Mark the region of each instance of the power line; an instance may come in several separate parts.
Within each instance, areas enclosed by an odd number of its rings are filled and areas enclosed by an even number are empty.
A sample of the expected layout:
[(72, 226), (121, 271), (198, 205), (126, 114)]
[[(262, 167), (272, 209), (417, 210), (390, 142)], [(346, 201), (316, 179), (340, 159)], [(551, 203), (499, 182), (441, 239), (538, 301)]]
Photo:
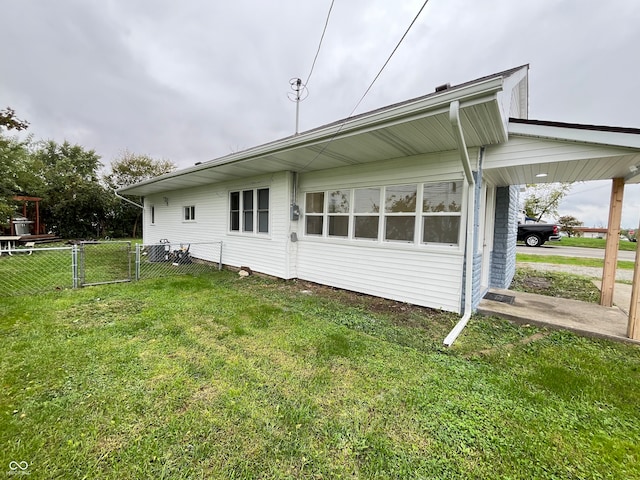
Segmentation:
[(329, 20), (335, 0), (332, 0), (330, 6), (322, 33), (316, 53), (309, 73), (307, 79), (304, 83), (305, 87), (308, 84), (312, 74), (319, 54), (321, 49), (322, 44), (329, 21)]
[(369, 92), (400, 46), (417, 20), (429, 1), (430, 0), (425, 0), (423, 4), (409, 25), (391, 53), (363, 94), (349, 114), (347, 118), (344, 119), (337, 130), (329, 140), (322, 148), (300, 171), (306, 170), (326, 149), (337, 136), (345, 125), (347, 121), (351, 118), (356, 110)]

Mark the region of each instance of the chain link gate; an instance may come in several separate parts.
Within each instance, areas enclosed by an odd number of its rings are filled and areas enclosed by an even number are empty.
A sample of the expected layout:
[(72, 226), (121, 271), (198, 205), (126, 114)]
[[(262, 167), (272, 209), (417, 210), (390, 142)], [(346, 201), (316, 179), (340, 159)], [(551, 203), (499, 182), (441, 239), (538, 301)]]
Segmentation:
[(109, 241), (107, 242), (82, 242), (74, 246), (73, 253), (73, 260), (74, 288), (113, 283), (131, 282), (132, 278), (132, 250), (130, 241)]

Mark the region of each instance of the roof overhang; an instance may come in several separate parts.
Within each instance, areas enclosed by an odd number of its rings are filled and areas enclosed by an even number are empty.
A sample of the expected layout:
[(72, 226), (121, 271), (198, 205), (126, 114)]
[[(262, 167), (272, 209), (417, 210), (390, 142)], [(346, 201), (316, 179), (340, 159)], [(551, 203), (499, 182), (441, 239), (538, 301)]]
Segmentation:
[(562, 123), (531, 120), (521, 120), (511, 119), (508, 126), (509, 143), (487, 147), (482, 177), (491, 184), (497, 186), (519, 185), (539, 183), (589, 181), (617, 178), (624, 178), (626, 183), (640, 183), (640, 129)]
[(501, 95), (505, 80), (514, 75), (526, 78), (527, 65), (415, 99), (353, 117), (293, 136), (229, 155), (117, 190), (122, 194), (143, 196), (166, 191), (183, 189), (287, 170), (305, 172), (428, 153), (456, 150), (456, 143), (449, 117), (449, 106), (454, 101), (459, 101), (461, 126), (466, 143), (469, 148), (504, 143), (508, 137), (504, 111), (504, 101)]

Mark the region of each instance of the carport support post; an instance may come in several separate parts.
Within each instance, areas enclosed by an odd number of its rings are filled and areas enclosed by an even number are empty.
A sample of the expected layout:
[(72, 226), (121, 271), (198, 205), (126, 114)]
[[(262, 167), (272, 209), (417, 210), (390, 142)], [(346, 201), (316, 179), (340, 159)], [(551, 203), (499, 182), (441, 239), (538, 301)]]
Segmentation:
[(636, 250), (636, 252), (632, 289), (632, 290), (628, 322), (627, 335), (629, 339), (640, 340), (640, 321), (638, 317), (640, 310), (640, 256)]
[(600, 305), (610, 307), (613, 305), (613, 296), (616, 272), (621, 220), (624, 186), (624, 178), (614, 178), (612, 181), (612, 187), (608, 225), (601, 290)]

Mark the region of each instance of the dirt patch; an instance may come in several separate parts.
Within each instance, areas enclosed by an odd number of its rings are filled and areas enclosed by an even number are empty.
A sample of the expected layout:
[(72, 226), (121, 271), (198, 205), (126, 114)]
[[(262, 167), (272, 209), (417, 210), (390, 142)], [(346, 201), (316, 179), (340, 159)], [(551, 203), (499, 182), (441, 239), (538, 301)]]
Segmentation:
[(331, 300), (340, 301), (348, 306), (365, 310), (374, 314), (386, 315), (396, 326), (425, 328), (425, 323), (441, 323), (449, 326), (452, 321), (457, 321), (458, 317), (455, 313), (423, 307), (342, 289), (322, 285), (311, 282), (298, 280), (286, 283), (301, 295), (314, 295)]

